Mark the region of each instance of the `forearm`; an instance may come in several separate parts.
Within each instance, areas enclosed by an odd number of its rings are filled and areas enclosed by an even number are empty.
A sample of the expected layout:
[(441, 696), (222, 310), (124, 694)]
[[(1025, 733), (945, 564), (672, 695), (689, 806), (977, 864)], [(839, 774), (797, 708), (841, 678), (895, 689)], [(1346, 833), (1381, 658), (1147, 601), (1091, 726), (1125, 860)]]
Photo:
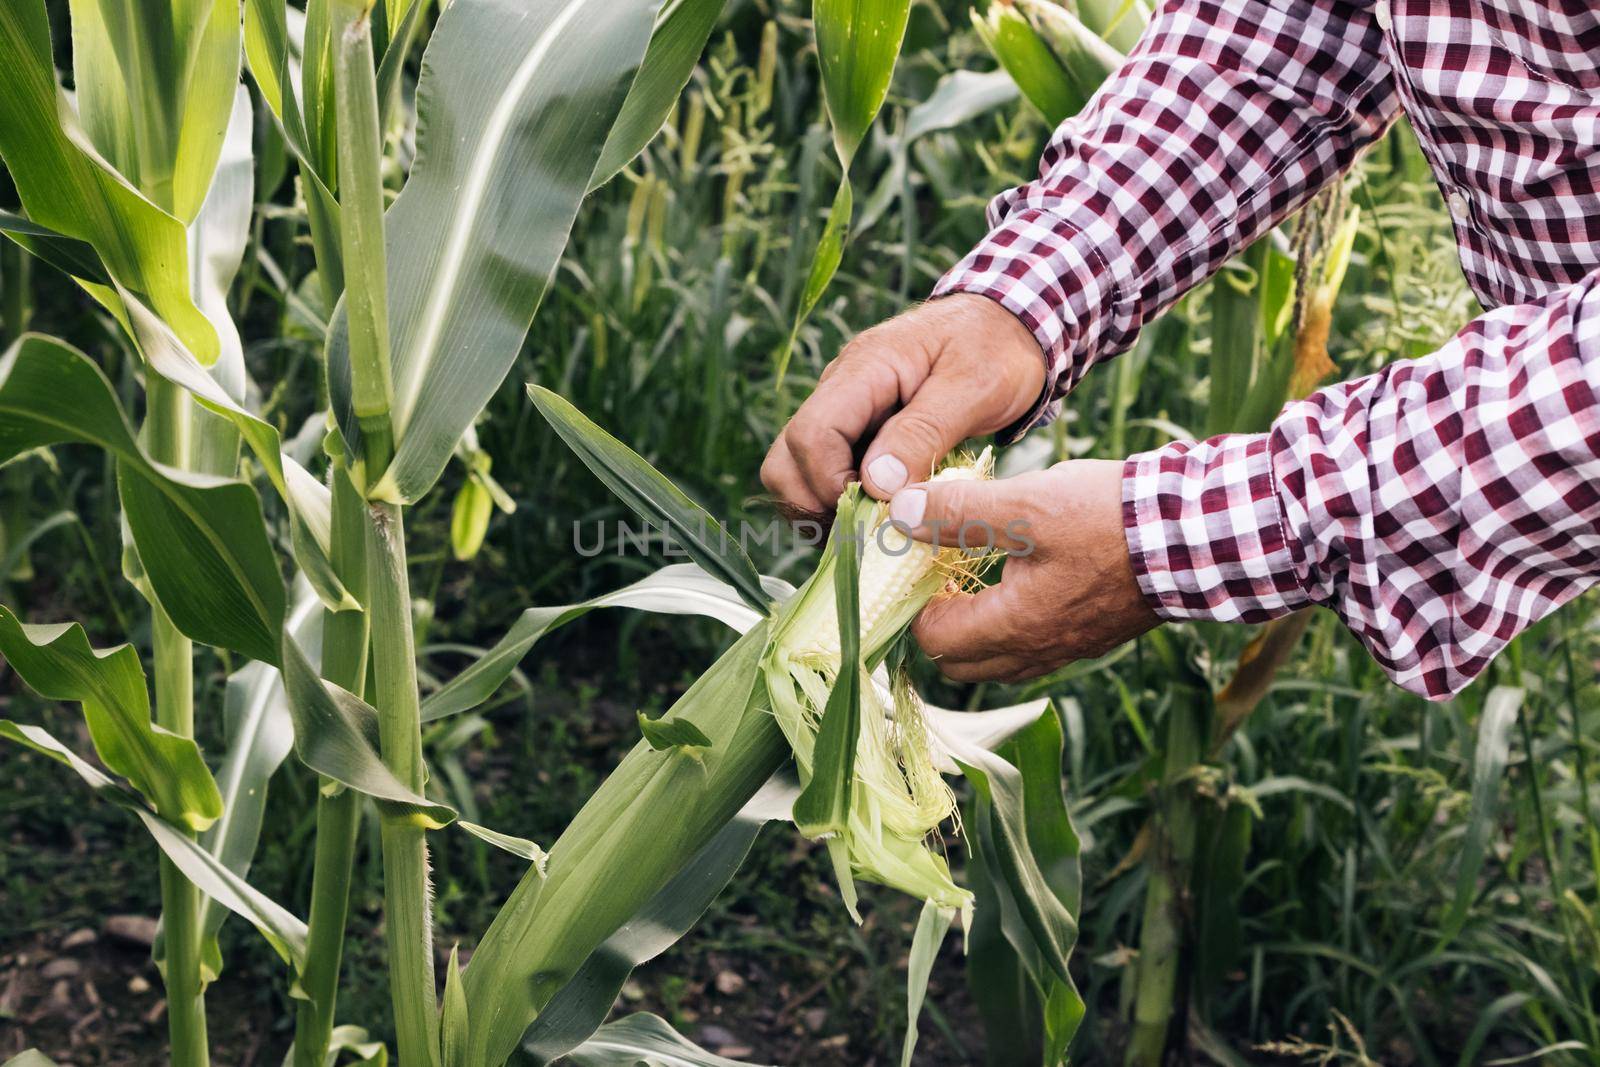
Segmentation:
[(1129, 348), (1142, 326), (1344, 171), (1362, 148), (1387, 129), (1396, 108), (1390, 80), (1367, 4), (1321, 0), (1168, 0), (1126, 62), (1081, 114), (1062, 124), (1042, 157), (1039, 179), (999, 196), (990, 206), (991, 234), (942, 280), (935, 293), (977, 292), (1005, 305), (1033, 331), (1048, 359), (1051, 385), (1046, 397), (1063, 395), (1097, 360)]
[(1124, 524), (1136, 575), (1147, 601), (1163, 617), (1261, 621), (1312, 603), (1335, 609), (1389, 674), (1404, 687), (1437, 699), (1460, 690), (1516, 634), (1600, 578), (1600, 276), (1599, 272), (1540, 301), (1503, 308), (1473, 321), (1448, 345), (1425, 359), (1396, 363), (1369, 377), (1328, 389), (1285, 408), (1268, 435), (1231, 435), (1200, 443), (1179, 443), (1129, 459), (1124, 474)]

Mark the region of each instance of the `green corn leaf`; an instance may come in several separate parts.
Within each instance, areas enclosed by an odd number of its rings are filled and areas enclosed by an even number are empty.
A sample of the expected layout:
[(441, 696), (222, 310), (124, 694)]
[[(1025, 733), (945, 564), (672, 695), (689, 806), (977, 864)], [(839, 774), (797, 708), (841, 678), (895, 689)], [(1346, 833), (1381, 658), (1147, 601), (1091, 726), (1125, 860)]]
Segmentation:
[(538, 410), (582, 461), (615, 495), (641, 518), (661, 522), (694, 561), (710, 573), (735, 588), (750, 606), (765, 615), (769, 604), (754, 563), (718, 522), (633, 450), (604, 431), (564, 398), (541, 386), (529, 384), (528, 392)]
[(813, 752), (811, 775), (794, 805), (794, 823), (806, 837), (836, 838), (844, 834), (849, 824), (855, 781), (855, 761), (861, 722), (859, 578), (858, 548), (863, 534), (857, 527), (860, 487), (852, 485), (842, 497), (832, 537), (836, 561), (833, 576), (841, 650), (839, 670), (825, 706)]
[(847, 174), (841, 178), (822, 235), (814, 252), (795, 318), (779, 359), (776, 374), (781, 383), (800, 330), (831, 282), (842, 260), (845, 243), (849, 235), (854, 199), (853, 188)]
[(224, 140), (239, 74), (241, 28), (237, 0), (174, 0), (163, 8), (164, 17), (151, 17), (119, 0), (71, 0), (75, 90), (79, 116), (96, 150), (155, 203), (187, 223), (196, 216), (209, 188)]
[[(278, 0), (244, 0), (244, 52), (248, 68), (282, 135), (284, 143), (300, 164), (309, 212), (319, 220), (313, 232), (338, 233), (338, 203), (331, 190), (332, 172), (320, 170), (314, 159), (303, 112), (293, 78), (286, 5)], [(324, 264), (323, 249), (319, 248), (318, 263)]]
[[(994, 754), (974, 744), (953, 744), (956, 763), (973, 786), (974, 800), (965, 824), (973, 851), (994, 892), (988, 906), (1020, 968), (1029, 977), (1041, 1008), (1045, 1062), (1058, 1062), (1082, 1018), (1084, 1009), (1066, 965), (1077, 938), (1076, 914), (1081, 900), (1080, 844), (1067, 812), (1061, 786), (1062, 730), (1054, 708), (1048, 708), (1032, 724), (1017, 733)], [(984, 965), (995, 970), (994, 945), (987, 946)], [(979, 894), (978, 908), (984, 908), (986, 894)]]
[(903, 137), (909, 143), (930, 133), (953, 128), (1017, 99), (1019, 92), (1015, 81), (1004, 71), (980, 72), (957, 70), (941, 78), (930, 95), (908, 112)]
[(555, 1062), (588, 1039), (603, 1024), (633, 969), (660, 955), (682, 938), (724, 889), (743, 862), (762, 825), (771, 819), (782, 818), (792, 804), (792, 785), (779, 777), (775, 778), (697, 853), (678, 875), (591, 955), (536, 1019), (523, 1041), (522, 1051), (540, 1065)]
[(842, 172), (826, 226), (815, 251), (799, 305), (786, 340), (778, 354), (775, 373), (780, 386), (800, 330), (837, 271), (849, 233), (854, 196), (849, 179), (852, 161), (885, 100), (909, 19), (910, 0), (814, 0), (813, 13), (824, 99)]
[(651, 1013), (634, 1013), (601, 1027), (589, 1040), (569, 1054), (568, 1062), (577, 1067), (631, 1067), (636, 1064), (657, 1064), (675, 1067), (755, 1067), (746, 1061), (734, 1060), (711, 1053), (678, 1034), (666, 1021)]
[(242, 46), (247, 67), (263, 100), (283, 129), (285, 139), (298, 156), (305, 145), (305, 133), (290, 71), (290, 47), (287, 22), (286, 5), (272, 0), (244, 0)]
[(232, 649), (265, 662), (276, 662), (276, 632), (282, 625), (286, 597), (254, 488), (244, 483), (167, 468), (150, 460), (137, 442), (108, 380), (86, 356), (60, 341), (31, 334), (19, 340), (0, 360), (0, 462), (43, 445), (76, 442), (101, 446), (117, 458), (118, 483), (126, 515), (145, 570), (163, 606), (180, 630), (199, 641)]
[(657, 135), (688, 81), (727, 0), (669, 0), (662, 7), (641, 66), (609, 134), (589, 184), (590, 192), (609, 181), (640, 153)]
[(110, 285), (110, 280), (94, 248), (86, 242), (70, 237), (11, 212), (0, 211), (0, 231), (35, 257), (73, 277), (103, 285)]
[(1204, 837), (1196, 856), (1195, 874), (1192, 883), (1196, 897), (1195, 922), (1194, 996), (1201, 1005), (1213, 1006), (1227, 987), (1226, 975), (1234, 967), (1244, 945), (1248, 943), (1243, 928), (1240, 905), (1245, 882), (1247, 860), (1254, 820), (1249, 805), (1231, 801), (1219, 817), (1205, 820), (1199, 828)]
[(546, 852), (531, 840), (502, 833), (463, 819), (457, 819), (455, 825), (476, 837), (510, 854), (542, 867), (547, 857)]
[(743, 808), (786, 759), (789, 749), (769, 709), (758, 666), (767, 641), (767, 626), (761, 623), (734, 644), (674, 705), (667, 715), (691, 721), (713, 744), (699, 763), (675, 750), (658, 753), (642, 742), (621, 762), (552, 847), (545, 877), (530, 868), (480, 943), (466, 974), (467, 998), (473, 1014), (472, 1064), (502, 1064), (520, 1043), (526, 1029), (601, 946), (678, 876), (704, 845)]
[(300, 99), (311, 159), (317, 173), (334, 177), (328, 184), (337, 191), (338, 141), (333, 67), (332, 16), (331, 6), (334, 0), (307, 0), (301, 38), (301, 74)]
[(133, 296), (121, 289), (117, 290), (126, 319), (124, 324), (134, 338), (151, 369), (167, 380), (186, 389), (207, 410), (228, 420), (236, 427), (289, 511), (291, 522), (291, 542), (296, 562), (330, 610), (348, 610), (361, 606), (348, 591), (330, 561), (331, 497), (328, 488), (282, 451), (282, 440), (276, 428), (252, 413), (196, 360), (171, 329)]
[(711, 742), (700, 729), (687, 720), (665, 717), (653, 720), (638, 711), (637, 719), (646, 743), (655, 751), (664, 751), (677, 748), (696, 758), (711, 746)]
[[(223, 801), (222, 817), (201, 835), (200, 844), (227, 869), (242, 878), (247, 876), (257, 847), (265, 813), (269, 780), (293, 748), (294, 731), (280, 672), (262, 662), (250, 662), (227, 678), (223, 711), (228, 746), (216, 776)], [(285, 625), (304, 643), (314, 647), (320, 644), (321, 605), (309, 587), (302, 584)], [(220, 951), (216, 939), (228, 912), (206, 897), (201, 902), (200, 919), (206, 957), (213, 962), (213, 978), (220, 973)]]
[(832, 536), (835, 561), (833, 577), (841, 652), (839, 670), (826, 701), (813, 750), (809, 778), (792, 808), (795, 825), (807, 838), (824, 838), (846, 908), (857, 922), (856, 893), (850, 860), (849, 828), (856, 781), (855, 763), (861, 724), (861, 652), (859, 598), (859, 547), (865, 536), (858, 519), (862, 499), (859, 485), (851, 485), (841, 497)]
[(10, 1058), (4, 1063), (3, 1067), (57, 1067), (54, 1061), (37, 1050), (30, 1048)]
[[(366, 1029), (351, 1024), (334, 1027), (331, 1033), (325, 1059), (321, 1067), (337, 1067), (341, 1065), (369, 1065), (373, 1067), (388, 1067), (388, 1049), (382, 1041), (373, 1040)], [(284, 1067), (288, 1067), (297, 1062), (292, 1044), (283, 1061)]]
[(469, 1010), (463, 986), (457, 946), (452, 946), (447, 968), (441, 1015), (440, 1038), (442, 1067), (469, 1067), (470, 1062), (467, 1058), (469, 1043)]
[(814, 0), (813, 15), (825, 103), (832, 124), (836, 151), (847, 170), (885, 100), (906, 29), (910, 6), (909, 0)]
[(895, 199), (908, 197), (908, 155), (911, 147), (918, 139), (931, 133), (953, 128), (1017, 99), (1019, 94), (1016, 84), (1005, 71), (978, 72), (959, 70), (943, 76), (928, 97), (907, 112), (903, 126), (890, 144), (891, 163), (860, 210), (854, 212), (850, 223), (851, 237), (857, 236), (875, 226)]
[(302, 922), (222, 865), (184, 830), (157, 814), (134, 794), (76, 755), (47, 732), (39, 728), (0, 719), (0, 736), (19, 742), (72, 768), (96, 793), (138, 816), (165, 855), (204, 893), (252, 923), (284, 960), (299, 970), (305, 963), (306, 929)]
[[(416, 501), (434, 484), (460, 439), (510, 369), (559, 257), (610, 130), (644, 57), (659, 0), (621, 0), (599, 6), (580, 0), (469, 0), (452, 4), (441, 14), (425, 54), (417, 92), (418, 154), (410, 178), (386, 216), (396, 458), (370, 495), (404, 503)], [(349, 409), (349, 354), (342, 312), (330, 328), (328, 356), (331, 395), (348, 439), (358, 436)]]
[(16, 537), (14, 529), (7, 531), (3, 552), (0, 556), (0, 582), (20, 577), (19, 572), (31, 567), (30, 557), (33, 546), (59, 528), (81, 523), (80, 517), (73, 510), (60, 510), (32, 525), (22, 537)]
[(430, 5), (428, 0), (411, 0), (400, 17), (396, 28), (382, 49), (382, 58), (376, 72), (377, 97), (380, 109), (380, 129), (390, 129), (390, 116), (399, 99), (401, 77), (425, 14)]
[[(0, 6), (0, 95), (7, 103), (0, 115), (0, 152), (30, 220), (94, 247), (109, 276), (148, 303), (204, 365), (214, 361), (218, 351), (216, 334), (189, 294), (185, 227), (180, 220), (148, 199), (84, 147), (88, 140), (55, 81), (48, 22), (42, 1), (18, 0)], [(231, 88), (222, 97), (231, 105)]]
[(275, 664), (277, 657), (272, 632), (281, 625), (286, 606), (283, 586), (261, 516), (259, 498), (248, 484), (192, 475), (180, 482), (177, 471), (166, 468), (140, 469), (138, 462), (119, 458), (117, 473), (119, 496), (144, 568), (158, 600), (180, 631), (197, 641), (234, 650), (258, 660)]
[(285, 632), (282, 644), (282, 670), (290, 712), (294, 722), (296, 755), (306, 766), (348, 787), (372, 797), (394, 812), (410, 814), (432, 829), (453, 822), (456, 812), (447, 805), (432, 803), (403, 784), (383, 762), (378, 753), (377, 712), (357, 696), (319, 677), (293, 636)]
[(167, 820), (191, 830), (203, 830), (224, 814), (222, 796), (193, 739), (181, 737), (153, 724), (145, 676), (137, 651), (127, 643), (104, 651), (92, 648), (82, 627), (76, 624), (30, 625), (22, 623), (10, 610), (0, 606), (0, 653), (28, 686), (46, 698), (81, 703), (96, 751), (107, 767), (131, 782)]
[(966, 932), (966, 967), (968, 984), (983, 1025), (988, 1064), (1044, 1064), (1043, 1029), (1038, 993), (1019, 955), (1006, 938), (1001, 916), (1009, 901), (1002, 883), (984, 864), (984, 836), (991, 816), (988, 804), (976, 796), (967, 807), (964, 818), (968, 851), (964, 880), (975, 896), (973, 916)]
[[(219, 355), (208, 372), (231, 397), (242, 403), (248, 389), (241, 338), (228, 303), (228, 296), (237, 277), (249, 243), (255, 206), (253, 142), (254, 117), (248, 90), (236, 84), (229, 126), (208, 192), (188, 230), (193, 295), (197, 305), (219, 335)], [(236, 429), (204, 408), (193, 413), (197, 425), (212, 427), (197, 434), (195, 468), (215, 474), (233, 474), (236, 468), (239, 437)]]
[[(1211, 390), (1206, 433), (1212, 435), (1245, 428), (1242, 420), (1255, 405), (1246, 403), (1262, 357), (1261, 303), (1265, 263), (1270, 250), (1271, 238), (1263, 238), (1246, 250), (1235, 263), (1218, 274), (1214, 281), (1210, 305), (1212, 313)], [(1281, 390), (1278, 397), (1266, 400), (1274, 413), (1284, 400)], [(1287, 389), (1286, 376), (1280, 388)]]
[(931, 901), (925, 901), (914, 935), (908, 962), (907, 989), (907, 1028), (902, 1048), (901, 1067), (912, 1067), (913, 1055), (917, 1040), (917, 1024), (926, 995), (927, 985), (938, 950), (954, 918), (954, 909), (941, 908)]
[[(468, 711), (490, 698), (537, 642), (545, 635), (597, 608), (628, 607), (665, 614), (694, 614), (716, 619), (743, 633), (758, 623), (763, 617), (745, 604), (733, 589), (691, 564), (674, 564), (622, 589), (573, 605), (527, 608), (502, 639), (461, 672), (422, 702), (422, 721), (427, 722)], [(780, 601), (793, 593), (793, 588), (780, 579), (762, 577), (762, 588), (769, 598)]]

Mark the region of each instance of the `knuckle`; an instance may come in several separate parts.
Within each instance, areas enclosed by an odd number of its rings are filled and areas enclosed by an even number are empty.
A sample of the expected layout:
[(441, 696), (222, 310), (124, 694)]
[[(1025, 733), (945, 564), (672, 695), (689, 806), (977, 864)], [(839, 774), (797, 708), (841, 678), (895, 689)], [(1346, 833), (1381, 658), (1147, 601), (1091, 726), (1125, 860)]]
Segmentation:
[(813, 460), (822, 450), (829, 432), (824, 424), (817, 418), (802, 418), (798, 413), (785, 435), (788, 443), (790, 453), (800, 466), (804, 466)]
[(784, 482), (784, 461), (776, 448), (767, 455), (760, 468), (760, 479), (765, 488), (773, 492), (780, 492)]
[(838, 358), (829, 365), (829, 369), (842, 365), (866, 363), (882, 359), (894, 350), (884, 342), (884, 327), (880, 325), (861, 332), (850, 340), (841, 348)]

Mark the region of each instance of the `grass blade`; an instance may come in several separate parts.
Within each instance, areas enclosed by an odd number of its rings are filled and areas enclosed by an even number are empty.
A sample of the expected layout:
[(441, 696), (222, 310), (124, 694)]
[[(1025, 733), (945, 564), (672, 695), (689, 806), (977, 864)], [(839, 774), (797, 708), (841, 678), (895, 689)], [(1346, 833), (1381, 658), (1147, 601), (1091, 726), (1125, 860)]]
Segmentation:
[(1517, 719), (1525, 693), (1517, 687), (1497, 686), (1485, 698), (1480, 718), (1477, 743), (1473, 761), (1470, 811), (1465, 836), (1462, 840), (1455, 892), (1444, 918), (1435, 951), (1442, 951), (1464, 929), (1478, 886), (1478, 878), (1495, 832), (1499, 798), (1509, 757), (1512, 728)]

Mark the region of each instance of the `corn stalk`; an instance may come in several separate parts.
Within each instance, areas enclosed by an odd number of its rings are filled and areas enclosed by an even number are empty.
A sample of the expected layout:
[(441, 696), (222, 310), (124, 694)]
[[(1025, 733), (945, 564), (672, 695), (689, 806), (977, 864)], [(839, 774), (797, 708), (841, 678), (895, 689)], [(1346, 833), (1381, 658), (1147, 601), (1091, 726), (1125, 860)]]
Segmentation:
[[(326, 1059), (335, 1023), (336, 1002), (347, 921), (351, 874), (361, 815), (361, 795), (335, 781), (323, 777), (317, 803), (312, 893), (308, 922), (308, 962), (299, 979), (305, 999), (298, 1004), (294, 1047), (296, 1067), (321, 1067)], [(334, 460), (330, 474), (332, 493), (331, 538), (333, 565), (348, 583), (353, 597), (366, 602), (366, 511), (340, 456)], [(324, 609), (321, 676), (350, 692), (362, 692), (367, 675), (369, 628), (365, 611)]]
[[(166, 955), (165, 978), (171, 1061), (180, 1067), (195, 1067), (209, 1062), (199, 926), (200, 892), (165, 855), (160, 860), (162, 915)], [(193, 642), (178, 630), (159, 602), (151, 598), (156, 723), (179, 737), (194, 737)], [(146, 442), (153, 459), (178, 469), (189, 467), (191, 446), (191, 405), (188, 393), (153, 376), (147, 384), (148, 408), (145, 423)]]
[(1169, 713), (1160, 778), (1156, 786), (1147, 866), (1148, 878), (1135, 974), (1135, 998), (1125, 1062), (1129, 1067), (1159, 1067), (1165, 1057), (1174, 1016), (1181, 1017), (1180, 1005), (1188, 999), (1179, 985), (1193, 912), (1191, 882), (1200, 816), (1193, 793), (1193, 773), (1202, 756), (1209, 715), (1209, 694), (1201, 680), (1185, 664), (1174, 662), (1177, 652), (1162, 640), (1163, 658), (1173, 679), (1173, 703)]
[[(333, 5), (330, 45), (339, 133), (341, 247), (344, 263), (353, 409), (360, 433), (361, 451), (355, 465), (358, 482), (365, 486), (383, 475), (394, 455), (383, 201), (379, 166), (382, 148), (369, 7), (360, 0), (343, 0)], [(381, 754), (384, 764), (402, 785), (420, 795), (424, 781), (414, 637), (402, 514), (399, 505), (374, 501), (368, 508), (366, 545), (371, 649)], [(433, 963), (432, 902), (424, 827), (408, 814), (385, 810), (381, 816), (385, 909), (391, 991), (401, 1062), (419, 1065), (437, 1063), (439, 1045)]]

